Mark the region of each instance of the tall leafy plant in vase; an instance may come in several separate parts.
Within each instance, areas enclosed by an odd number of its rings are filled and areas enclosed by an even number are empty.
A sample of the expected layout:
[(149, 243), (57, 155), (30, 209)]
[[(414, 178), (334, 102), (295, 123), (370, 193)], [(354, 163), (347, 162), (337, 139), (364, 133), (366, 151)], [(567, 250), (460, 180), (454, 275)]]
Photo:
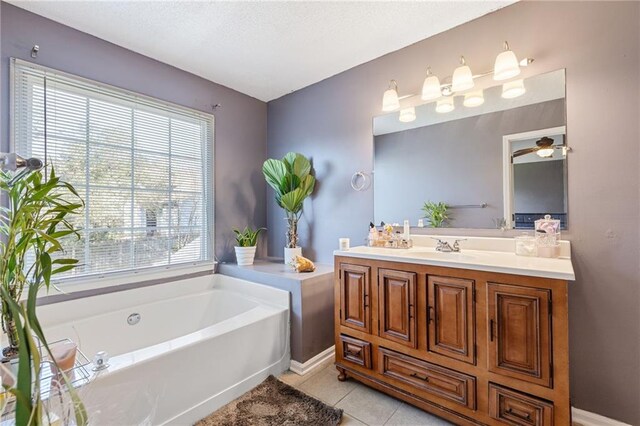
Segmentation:
[[(0, 243), (0, 295), (2, 303), (2, 323), (8, 337), (8, 346), (2, 350), (6, 358), (18, 358), (17, 381), (10, 386), (2, 384), (15, 398), (15, 424), (33, 426), (41, 425), (50, 414), (42, 399), (40, 384), (43, 356), (55, 362), (36, 313), (36, 302), (39, 289), (43, 287), (50, 288), (52, 276), (73, 269), (79, 260), (64, 257), (63, 242), (65, 237), (78, 237), (77, 231), (69, 220), (71, 215), (78, 213), (83, 207), (83, 203), (73, 186), (59, 178), (52, 167), (48, 180), (38, 170), (16, 180), (8, 172), (0, 171), (0, 191), (7, 197), (8, 207), (3, 207), (0, 219), (0, 231), (3, 237)], [(76, 392), (70, 384), (66, 374), (62, 373), (59, 379), (70, 396), (75, 425), (87, 425), (87, 413)], [(26, 289), (27, 297), (22, 296)]]
[(288, 227), (285, 249), (285, 263), (290, 262), (295, 255), (301, 255), (301, 249), (298, 245), (298, 224), (302, 211), (304, 200), (313, 192), (316, 180), (311, 174), (311, 163), (306, 157), (299, 153), (289, 152), (281, 159), (267, 159), (263, 165), (263, 173), (267, 182), (275, 190), (275, 199), (279, 206), (285, 210)]

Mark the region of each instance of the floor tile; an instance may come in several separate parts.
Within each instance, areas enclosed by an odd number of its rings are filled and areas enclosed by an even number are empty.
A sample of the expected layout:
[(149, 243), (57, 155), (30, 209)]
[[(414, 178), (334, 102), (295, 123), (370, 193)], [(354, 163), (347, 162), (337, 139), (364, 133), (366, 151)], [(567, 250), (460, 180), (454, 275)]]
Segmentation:
[(369, 425), (383, 425), (394, 413), (401, 404), (401, 402), (391, 397), (365, 386), (358, 386), (337, 404), (335, 408), (341, 408), (349, 415)]
[(340, 425), (341, 426), (367, 426), (366, 424), (361, 422), (353, 417), (343, 413), (342, 419)]
[(334, 361), (333, 357), (323, 362), (311, 371), (304, 375), (300, 375), (290, 370), (288, 370), (278, 377), (282, 381), (290, 386), (297, 387), (315, 375), (321, 372), (326, 369), (331, 369), (335, 370)]
[(402, 425), (421, 426), (448, 426), (453, 424), (440, 418), (430, 414), (410, 405), (403, 403), (395, 412), (384, 426), (398, 426)]
[(297, 374), (289, 370), (288, 370), (278, 377), (278, 379), (287, 384), (291, 386), (296, 387), (311, 377), (310, 374), (307, 378), (307, 375), (303, 376)]
[(349, 381), (341, 382), (337, 380), (338, 372), (334, 369), (324, 369), (296, 387), (308, 394), (317, 398), (330, 405), (334, 405), (352, 391), (356, 386), (355, 381)]

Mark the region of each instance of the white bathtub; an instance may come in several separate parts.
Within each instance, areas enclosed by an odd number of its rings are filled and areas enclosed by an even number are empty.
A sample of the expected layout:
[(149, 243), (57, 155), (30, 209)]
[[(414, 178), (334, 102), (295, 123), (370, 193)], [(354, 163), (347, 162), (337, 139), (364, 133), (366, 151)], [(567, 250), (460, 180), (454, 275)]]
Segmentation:
[[(78, 342), (82, 352), (91, 358), (99, 351), (108, 351), (110, 368), (98, 374), (90, 384), (82, 388), (81, 396), (88, 408), (92, 423), (100, 425), (167, 424), (191, 424), (252, 388), (270, 374), (278, 375), (289, 367), (289, 293), (280, 290), (217, 274), (47, 305), (37, 308), (49, 342), (66, 337)], [(128, 325), (127, 318), (132, 314), (140, 314), (140, 321), (135, 325)]]

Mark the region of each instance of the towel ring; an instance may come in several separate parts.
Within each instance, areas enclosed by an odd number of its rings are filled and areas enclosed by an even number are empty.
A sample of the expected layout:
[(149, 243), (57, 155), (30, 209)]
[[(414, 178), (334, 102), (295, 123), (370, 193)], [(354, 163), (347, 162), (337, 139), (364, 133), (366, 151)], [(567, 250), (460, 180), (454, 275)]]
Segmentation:
[[(359, 192), (364, 190), (368, 188), (370, 183), (369, 177), (366, 172), (361, 171), (357, 171), (352, 175), (351, 182), (351, 186), (354, 190)], [(362, 181), (358, 184), (358, 180)]]

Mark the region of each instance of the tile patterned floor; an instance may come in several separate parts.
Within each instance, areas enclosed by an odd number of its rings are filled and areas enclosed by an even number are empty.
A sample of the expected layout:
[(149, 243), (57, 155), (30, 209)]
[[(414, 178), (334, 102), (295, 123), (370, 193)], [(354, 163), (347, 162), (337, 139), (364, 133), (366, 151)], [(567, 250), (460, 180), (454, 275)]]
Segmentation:
[(394, 398), (363, 385), (351, 379), (341, 382), (337, 380), (338, 373), (333, 364), (333, 360), (329, 360), (303, 377), (289, 371), (285, 372), (279, 379), (284, 382), (328, 404), (344, 410), (343, 418), (341, 425), (352, 426), (375, 425), (396, 426), (446, 426), (452, 424)]

